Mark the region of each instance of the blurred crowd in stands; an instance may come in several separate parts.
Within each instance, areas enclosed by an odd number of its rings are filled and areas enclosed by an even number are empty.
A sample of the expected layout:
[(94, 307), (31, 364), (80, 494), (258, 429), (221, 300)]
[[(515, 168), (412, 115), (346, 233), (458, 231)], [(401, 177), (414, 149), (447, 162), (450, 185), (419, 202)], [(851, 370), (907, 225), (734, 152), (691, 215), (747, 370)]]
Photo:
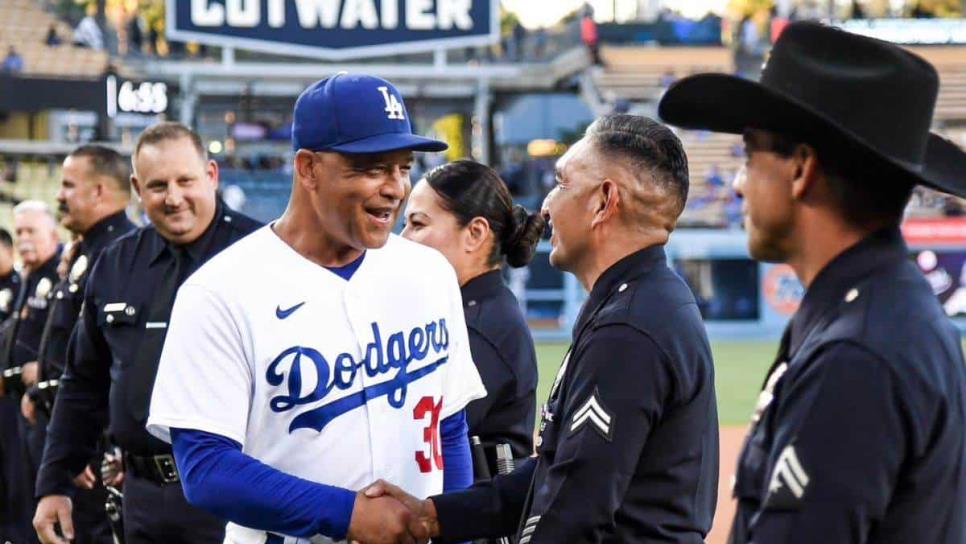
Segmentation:
[(14, 46), (10, 46), (6, 55), (3, 60), (2, 65), (0, 65), (0, 71), (9, 74), (18, 74), (22, 72), (24, 68), (24, 62), (22, 56), (19, 54)]
[(734, 18), (724, 21), (722, 30), (723, 41), (731, 46), (735, 56), (736, 74), (754, 79), (758, 76), (765, 55), (787, 25), (793, 21), (829, 19), (837, 20), (881, 18), (916, 18), (963, 17), (963, 2), (959, 0), (918, 0), (902, 2), (895, 2), (880, 0), (853, 0), (849, 3), (820, 1), (780, 0), (765, 2), (750, 0), (732, 1)]
[[(961, 16), (963, 0), (921, 0), (898, 2), (891, 0), (853, 0), (851, 4), (824, 0), (730, 0), (724, 18), (710, 13), (696, 21), (670, 9), (661, 9), (650, 22), (663, 23), (698, 23), (710, 18), (721, 33), (719, 42), (733, 47), (740, 72), (753, 76), (766, 50), (788, 22), (799, 19), (897, 17), (938, 17)], [(61, 35), (53, 24), (49, 29), (45, 41), (48, 46), (56, 47), (65, 43), (107, 51), (113, 55), (137, 57), (154, 56), (177, 58), (206, 58), (215, 53), (205, 46), (193, 43), (168, 42), (164, 35), (165, 0), (38, 0), (51, 12), (71, 25), (72, 36)], [(501, 41), (491, 47), (469, 48), (448, 53), (452, 62), (535, 62), (548, 60), (561, 52), (580, 44), (586, 46), (596, 64), (600, 64), (599, 45), (609, 34), (598, 29), (599, 19), (587, 2), (552, 27), (527, 29), (513, 13), (501, 9)], [(9, 54), (10, 62), (2, 68), (9, 73), (18, 73), (16, 57)], [(625, 25), (635, 21), (621, 21)]]
[[(677, 24), (713, 21), (720, 33), (720, 42), (733, 50), (737, 73), (755, 78), (768, 49), (788, 23), (797, 19), (901, 17), (961, 17), (964, 0), (925, 0), (898, 2), (891, 0), (854, 0), (850, 3), (822, 0), (731, 0), (723, 17), (709, 13), (696, 21), (670, 9), (659, 10), (650, 22)], [(164, 36), (164, 0), (37, 0), (60, 19), (48, 28), (43, 42), (49, 47), (80, 47), (106, 51), (121, 58), (137, 59), (141, 57), (202, 58), (217, 54), (198, 44), (167, 42)], [(546, 60), (571, 47), (584, 46), (596, 64), (602, 64), (600, 45), (607, 42), (607, 24), (598, 25), (593, 8), (587, 2), (551, 28), (526, 28), (512, 12), (501, 12), (501, 41), (491, 47), (450, 51), (451, 62), (537, 62)], [(693, 164), (691, 196), (683, 222), (684, 226), (741, 227), (741, 205), (731, 186), (743, 160), (741, 143), (737, 138), (733, 145)], [(524, 148), (500, 149), (496, 165), (517, 200), (533, 210), (555, 183), (553, 168), (555, 157), (530, 157)], [(262, 189), (289, 184), (291, 157), (281, 152), (247, 154), (228, 152), (218, 155), (227, 176), (257, 200)], [(963, 216), (966, 212), (960, 200), (927, 191), (916, 191), (910, 210), (917, 215)], [(15, 46), (9, 46), (0, 65), (1, 73), (16, 74), (25, 71), (24, 58)], [(680, 66), (658, 67), (653, 76), (664, 90), (685, 74)], [(705, 146), (706, 133), (681, 132), (685, 145)], [(622, 112), (632, 108), (631, 99), (615, 97), (613, 107)], [(435, 165), (421, 162), (414, 170), (415, 178)], [(7, 173), (16, 171), (16, 167), (6, 167)], [(16, 176), (6, 176), (11, 182)]]

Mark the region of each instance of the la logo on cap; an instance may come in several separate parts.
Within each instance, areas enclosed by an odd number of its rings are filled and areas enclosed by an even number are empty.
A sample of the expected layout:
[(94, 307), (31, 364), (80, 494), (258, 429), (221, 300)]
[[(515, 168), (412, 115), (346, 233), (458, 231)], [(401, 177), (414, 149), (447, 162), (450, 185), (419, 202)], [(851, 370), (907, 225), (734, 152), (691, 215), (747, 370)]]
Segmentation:
[(387, 114), (388, 119), (397, 120), (405, 120), (403, 113), (404, 109), (401, 102), (397, 99), (395, 95), (390, 93), (387, 86), (381, 86), (377, 89), (382, 93), (386, 106), (385, 110)]
[(413, 134), (402, 95), (391, 82), (374, 76), (363, 74), (352, 75), (341, 72), (312, 84), (298, 97), (293, 111), (292, 138), (293, 149), (359, 154), (364, 153), (382, 153), (405, 150), (434, 152), (447, 149), (445, 142)]

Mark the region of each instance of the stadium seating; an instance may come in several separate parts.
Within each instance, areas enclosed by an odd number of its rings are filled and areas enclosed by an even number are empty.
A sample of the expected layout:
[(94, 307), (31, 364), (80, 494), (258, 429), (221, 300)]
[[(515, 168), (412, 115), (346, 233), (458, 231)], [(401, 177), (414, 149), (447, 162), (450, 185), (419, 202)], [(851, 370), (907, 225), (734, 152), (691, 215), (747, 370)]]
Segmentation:
[(61, 173), (61, 165), (59, 161), (34, 160), (6, 158), (0, 165), (0, 171), (4, 172), (4, 180), (0, 182), (0, 227), (12, 229), (12, 212), (13, 204), (10, 200), (11, 197), (17, 201), (31, 199), (42, 200), (53, 206), (57, 206), (54, 198), (59, 188)]
[(918, 47), (910, 49), (932, 63), (940, 73), (940, 90), (935, 114), (935, 118), (940, 121), (961, 121), (966, 120), (966, 51), (960, 46), (935, 46), (931, 47)]
[[(35, 0), (0, 0), (0, 57), (5, 56), (9, 46), (13, 45), (24, 59), (24, 74), (65, 77), (96, 77), (103, 73), (108, 63), (108, 54), (104, 51), (96, 51), (71, 45), (73, 29), (66, 23), (39, 7)], [(63, 43), (57, 47), (46, 46), (45, 41), (48, 29), (53, 23)]]
[[(727, 224), (725, 209), (725, 202), (731, 195), (731, 187), (736, 171), (744, 164), (740, 136), (694, 131), (681, 131), (679, 135), (689, 159), (690, 185), (688, 206), (680, 221), (681, 226), (721, 227)], [(717, 168), (724, 187), (715, 187), (708, 183), (708, 176), (713, 167)]]
[[(696, 72), (733, 72), (732, 52), (726, 47), (692, 47), (606, 46), (601, 52), (605, 67), (596, 71), (593, 79), (601, 96), (608, 97), (611, 101), (622, 99), (635, 103), (655, 104), (667, 85), (661, 80), (670, 75), (677, 79)], [(688, 209), (682, 218), (682, 225), (721, 226), (727, 222), (722, 202), (714, 198), (727, 198), (728, 192), (712, 189), (705, 180), (712, 166), (717, 166), (725, 183), (730, 184), (743, 159), (740, 152), (740, 138), (728, 135), (683, 131), (680, 135), (689, 157), (691, 177), (691, 196)], [(955, 129), (966, 121), (966, 56), (962, 47), (950, 46), (930, 46), (909, 48), (935, 65), (940, 75), (940, 90), (935, 113), (937, 128), (958, 143), (964, 144), (963, 131)], [(941, 215), (943, 198), (926, 192), (915, 199), (910, 211), (914, 216)]]
[(663, 90), (661, 83), (662, 75), (670, 71), (677, 79), (693, 73), (706, 72), (731, 72), (733, 64), (730, 51), (723, 47), (623, 47), (610, 46), (602, 48), (601, 53), (605, 68), (596, 74), (595, 81), (603, 96), (610, 95), (635, 102), (650, 101), (659, 98)]
[(264, 170), (249, 170), (222, 168), (220, 174), (222, 191), (229, 185), (235, 185), (242, 189), (246, 197), (246, 203), (242, 211), (255, 218), (264, 221), (269, 221), (279, 216), (285, 209), (291, 189), (291, 175), (280, 171)]

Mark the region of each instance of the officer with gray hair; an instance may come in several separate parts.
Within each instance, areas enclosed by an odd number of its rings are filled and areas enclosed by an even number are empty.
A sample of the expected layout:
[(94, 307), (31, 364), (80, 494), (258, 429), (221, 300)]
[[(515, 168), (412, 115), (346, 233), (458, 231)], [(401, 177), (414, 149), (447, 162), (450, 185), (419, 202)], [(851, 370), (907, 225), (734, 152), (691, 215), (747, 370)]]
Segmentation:
[(36, 362), (42, 327), (48, 312), (48, 296), (58, 279), (57, 268), (60, 258), (60, 243), (55, 216), (48, 204), (37, 200), (26, 200), (14, 207), (13, 214), (15, 233), (15, 246), (21, 260), (24, 279), (13, 303), (11, 316), (4, 325), (0, 339), (0, 366), (3, 370), (2, 386), (7, 398), (0, 400), (0, 428), (9, 430), (14, 436), (6, 436), (0, 446), (0, 462), (6, 484), (0, 502), (0, 512), (3, 522), (0, 526), (0, 538), (16, 542), (29, 541), (31, 513), (34, 502), (34, 482), (43, 448), (43, 431), (31, 424), (21, 415), (22, 404), (26, 401), (25, 390), (37, 383), (38, 366)]

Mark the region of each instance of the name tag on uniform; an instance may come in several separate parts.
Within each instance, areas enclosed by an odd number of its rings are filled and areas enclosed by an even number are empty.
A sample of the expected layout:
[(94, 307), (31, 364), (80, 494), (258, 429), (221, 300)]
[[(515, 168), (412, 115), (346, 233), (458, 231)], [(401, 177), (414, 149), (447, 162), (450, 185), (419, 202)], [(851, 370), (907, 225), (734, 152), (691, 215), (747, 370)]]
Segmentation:
[(104, 314), (106, 323), (113, 325), (116, 324), (134, 324), (137, 320), (137, 307), (124, 302), (106, 303), (102, 309)]
[(145, 322), (145, 329), (167, 329), (167, 322)]

